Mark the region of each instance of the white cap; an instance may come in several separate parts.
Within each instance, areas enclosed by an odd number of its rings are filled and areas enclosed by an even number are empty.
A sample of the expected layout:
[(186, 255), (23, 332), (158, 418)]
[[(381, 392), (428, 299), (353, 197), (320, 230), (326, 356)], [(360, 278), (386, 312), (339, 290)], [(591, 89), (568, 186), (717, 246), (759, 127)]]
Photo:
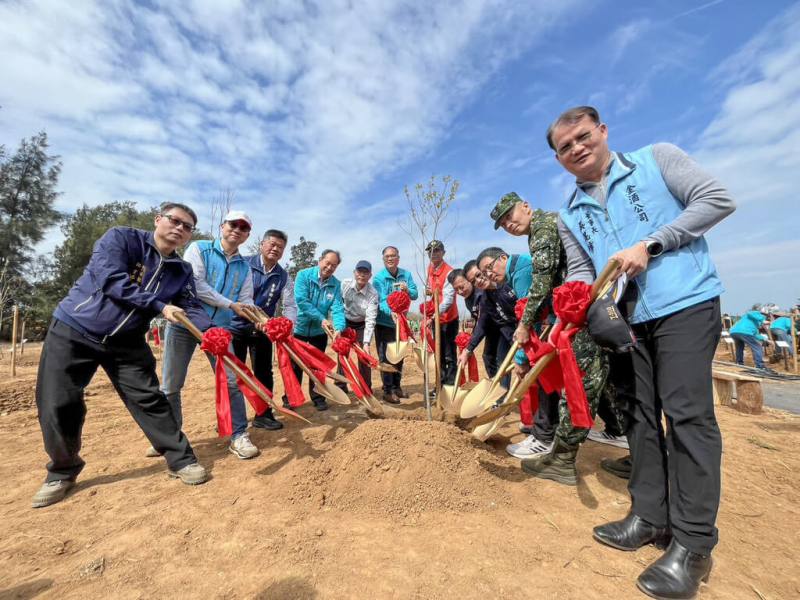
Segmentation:
[(235, 210), (230, 210), (226, 215), (223, 220), (223, 222), (229, 222), (238, 221), (242, 220), (246, 222), (252, 227), (252, 222), (249, 216), (243, 211)]

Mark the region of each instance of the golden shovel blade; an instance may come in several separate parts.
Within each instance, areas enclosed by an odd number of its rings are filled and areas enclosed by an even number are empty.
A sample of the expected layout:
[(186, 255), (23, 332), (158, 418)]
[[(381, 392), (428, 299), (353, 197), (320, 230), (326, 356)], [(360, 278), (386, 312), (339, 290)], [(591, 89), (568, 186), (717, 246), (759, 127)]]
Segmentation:
[(392, 373), (398, 373), (399, 371), (396, 367), (387, 363), (379, 363), (377, 369), (383, 372)]
[(460, 409), (460, 414), (461, 418), (469, 418), (481, 413), (481, 404), (483, 399), (492, 387), (492, 380), (488, 379), (481, 379), (473, 389), (469, 391), (463, 400)]
[(501, 418), (491, 422), (480, 426), (475, 428), (472, 433), (473, 437), (474, 437), (480, 441), (484, 442), (495, 433), (500, 426)]
[(459, 388), (454, 398), (452, 399), (449, 411), (453, 414), (460, 414), (460, 410), (464, 400), (472, 387), (474, 387), (474, 384), (468, 388), (464, 386), (468, 385), (466, 384)]
[(365, 405), (367, 411), (377, 416), (384, 416), (384, 411), (383, 407), (378, 399), (374, 395), (370, 394), (365, 397), (362, 401)]
[(386, 353), (386, 358), (390, 363), (395, 364), (401, 363), (408, 352), (410, 344), (408, 341), (401, 341), (399, 342), (391, 342), (387, 344)]
[[(327, 396), (330, 400), (338, 404), (347, 405), (351, 405), (351, 400), (347, 393), (332, 382), (325, 381), (324, 386), (327, 393)], [(324, 392), (323, 395), (326, 395)]]

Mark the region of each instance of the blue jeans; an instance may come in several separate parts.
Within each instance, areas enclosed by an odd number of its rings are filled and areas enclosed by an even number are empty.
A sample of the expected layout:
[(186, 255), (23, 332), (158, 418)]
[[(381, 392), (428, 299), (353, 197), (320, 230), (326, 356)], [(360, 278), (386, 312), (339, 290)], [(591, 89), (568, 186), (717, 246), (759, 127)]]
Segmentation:
[[(161, 390), (166, 396), (171, 406), (179, 428), (182, 426), (181, 390), (184, 385), (189, 365), (195, 349), (199, 345), (195, 337), (184, 327), (170, 323), (166, 329), (164, 342)], [(232, 434), (231, 439), (235, 439), (245, 433), (248, 425), (247, 416), (244, 398), (236, 383), (236, 375), (231, 371), (226, 369), (231, 409), (232, 423)], [(208, 355), (213, 370), (216, 362), (215, 357)]]
[(735, 354), (737, 364), (743, 364), (744, 358), (744, 346), (747, 345), (751, 352), (754, 362), (756, 368), (764, 369), (763, 356), (763, 350), (760, 340), (754, 336), (737, 333), (732, 333), (731, 336), (734, 340), (735, 346)]
[(790, 335), (785, 330), (781, 329), (771, 329), (771, 332), (776, 341), (781, 341), (786, 342), (789, 346), (788, 350), (786, 349), (778, 349), (778, 353), (779, 355), (783, 353), (783, 351), (787, 351), (789, 356), (793, 356), (794, 347), (793, 342)]

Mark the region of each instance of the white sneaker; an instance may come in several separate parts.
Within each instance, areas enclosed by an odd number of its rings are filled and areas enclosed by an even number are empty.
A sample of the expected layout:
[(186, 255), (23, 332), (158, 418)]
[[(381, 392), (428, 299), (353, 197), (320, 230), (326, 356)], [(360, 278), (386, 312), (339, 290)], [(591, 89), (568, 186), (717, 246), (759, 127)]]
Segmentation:
[(588, 439), (598, 443), (605, 444), (624, 449), (629, 449), (629, 445), (626, 436), (613, 436), (604, 431), (591, 430), (588, 435)]
[(530, 458), (549, 453), (552, 449), (553, 443), (544, 443), (538, 440), (531, 434), (522, 441), (516, 444), (509, 444), (506, 448), (507, 453), (516, 458), (521, 459)]
[(242, 459), (249, 459), (259, 455), (259, 449), (250, 441), (248, 434), (245, 433), (238, 437), (230, 443), (229, 450), (239, 458)]

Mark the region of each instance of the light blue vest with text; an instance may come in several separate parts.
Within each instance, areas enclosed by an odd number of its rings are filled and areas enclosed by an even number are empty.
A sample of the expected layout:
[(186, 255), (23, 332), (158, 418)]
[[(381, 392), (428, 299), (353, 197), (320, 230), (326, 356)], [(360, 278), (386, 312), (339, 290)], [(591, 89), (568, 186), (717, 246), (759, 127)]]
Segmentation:
[[(219, 240), (200, 240), (196, 242), (202, 256), (206, 271), (206, 281), (218, 292), (234, 302), (238, 301), (244, 279), (251, 276), (248, 262), (240, 255), (233, 257), (231, 261), (227, 260)], [(211, 318), (214, 326), (223, 327), (230, 326), (234, 312), (227, 308), (219, 308), (203, 303), (202, 305)]]
[[(661, 227), (675, 220), (686, 207), (668, 190), (653, 154), (651, 145), (630, 153), (616, 153), (606, 183), (608, 192), (605, 209), (593, 198), (577, 188), (559, 214), (564, 224), (568, 227), (592, 260), (598, 274), (613, 254), (647, 238)], [(638, 287), (639, 297), (630, 323), (640, 323), (668, 315), (720, 295), (724, 290), (713, 263), (705, 239), (701, 237), (686, 245), (650, 259), (647, 269), (633, 280)]]

